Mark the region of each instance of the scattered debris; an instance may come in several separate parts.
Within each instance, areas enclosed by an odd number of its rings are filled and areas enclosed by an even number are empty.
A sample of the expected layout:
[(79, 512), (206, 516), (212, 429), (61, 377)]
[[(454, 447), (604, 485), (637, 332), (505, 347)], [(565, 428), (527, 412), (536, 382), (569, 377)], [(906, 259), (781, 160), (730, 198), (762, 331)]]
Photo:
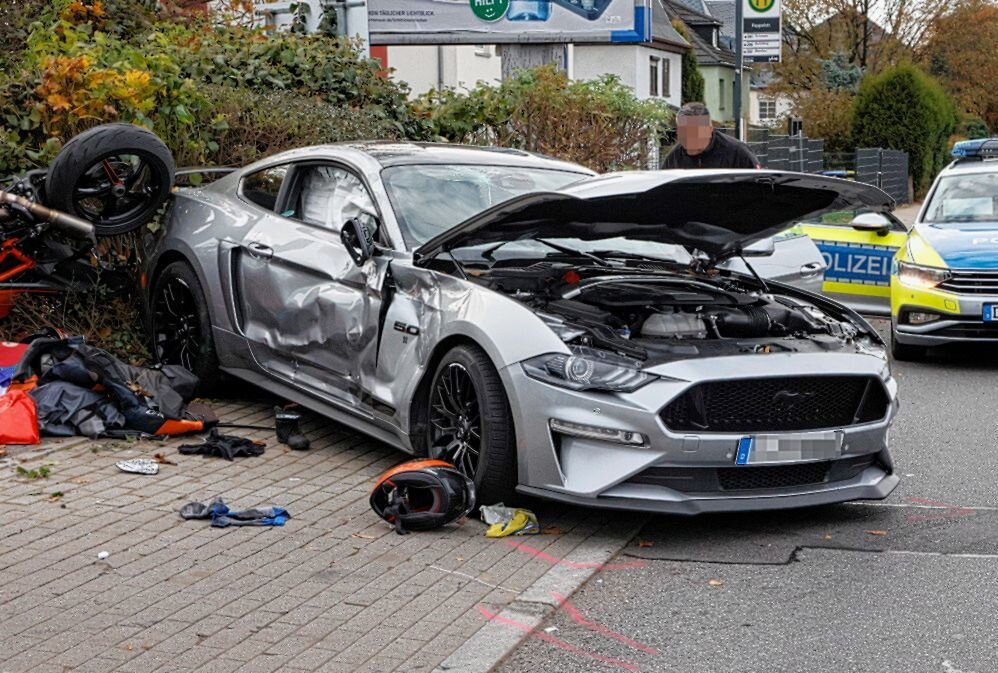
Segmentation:
[(159, 465), (157, 461), (146, 459), (133, 459), (114, 463), (118, 469), (124, 472), (137, 474), (152, 475), (158, 474), (159, 470)]
[(49, 500), (54, 502), (59, 500), (64, 497), (64, 493), (60, 491), (55, 491), (49, 495)]
[(168, 459), (161, 453), (157, 453), (153, 455), (153, 460), (157, 463), (163, 465), (167, 465), (176, 466), (176, 463)]
[(16, 471), (17, 476), (30, 480), (47, 479), (51, 473), (51, 464), (46, 464), (36, 468), (27, 469), (21, 466), (17, 466), (15, 471)]
[(109, 552), (105, 551), (100, 551), (97, 555), (98, 560), (104, 560), (108, 558), (110, 554)]
[(724, 581), (717, 579), (712, 579), (708, 581), (708, 585), (714, 587), (719, 587), (724, 585)]
[(564, 530), (557, 526), (549, 526), (542, 529), (541, 534), (546, 535), (564, 535)]
[(275, 407), (275, 429), (278, 441), (283, 444), (294, 450), (308, 450), (311, 444), (300, 428), (301, 415), (296, 411), (279, 407)]
[(219, 457), (231, 461), (237, 457), (253, 457), (263, 455), (267, 443), (257, 440), (252, 440), (240, 437), (220, 434), (214, 427), (202, 444), (192, 445), (182, 445), (177, 448), (182, 455), (202, 454), (205, 458), (212, 457)]
[(558, 627), (554, 626), (552, 626), (544, 629), (545, 634), (546, 633), (553, 633), (557, 631), (558, 631)]
[(887, 536), (888, 532), (885, 530), (865, 530), (866, 533), (875, 536)]
[(834, 537), (830, 534), (825, 534), (824, 537), (825, 540), (832, 540), (833, 538)]
[(654, 542), (653, 541), (645, 540), (639, 540), (638, 545), (639, 548), (649, 548), (654, 546)]
[(365, 539), (370, 540), (377, 539), (376, 536), (359, 533), (354, 533), (350, 535), (353, 538)]
[(196, 502), (192, 502), (185, 505), (178, 511), (183, 519), (211, 519), (211, 527), (246, 526), (282, 526), (291, 516), (288, 511), (282, 508), (273, 506), (236, 511), (231, 511), (220, 497), (207, 505)]
[(485, 537), (498, 538), (514, 535), (531, 535), (540, 533), (540, 526), (535, 514), (528, 509), (505, 507), (502, 502), (492, 506), (484, 506), (480, 508), (482, 519), (490, 527), (486, 530)]

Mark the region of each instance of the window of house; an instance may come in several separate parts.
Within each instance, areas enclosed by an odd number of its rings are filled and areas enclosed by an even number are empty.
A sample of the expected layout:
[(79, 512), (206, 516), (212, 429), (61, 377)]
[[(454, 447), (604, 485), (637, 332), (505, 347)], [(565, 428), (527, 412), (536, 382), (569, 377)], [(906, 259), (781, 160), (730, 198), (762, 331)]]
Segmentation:
[(776, 112), (776, 101), (771, 99), (759, 99), (758, 104), (758, 113), (759, 119), (764, 120), (775, 119), (777, 115)]
[(670, 61), (667, 59), (662, 59), (662, 85), (661, 90), (663, 96), (667, 97), (671, 95), (670, 76)]
[(650, 57), (649, 74), (649, 96), (654, 97), (660, 96), (660, 69), (661, 59), (657, 57)]
[(725, 82), (724, 78), (719, 78), (719, 108), (722, 110), (726, 109)]

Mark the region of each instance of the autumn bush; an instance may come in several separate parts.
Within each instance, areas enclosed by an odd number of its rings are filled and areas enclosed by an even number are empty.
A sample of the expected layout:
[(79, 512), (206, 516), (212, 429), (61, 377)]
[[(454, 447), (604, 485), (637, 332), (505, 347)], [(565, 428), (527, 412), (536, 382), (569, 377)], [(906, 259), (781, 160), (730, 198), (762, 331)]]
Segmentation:
[[(324, 139), (329, 141), (368, 136), (373, 131), (389, 137), (425, 137), (426, 125), (409, 107), (406, 88), (380, 75), (376, 61), (361, 57), (356, 44), (346, 39), (290, 33), (271, 34), (239, 25), (210, 25), (205, 18), (165, 14), (160, 3), (143, 0), (54, 0), (37, 9), (37, 19), (29, 28), (5, 26), (20, 48), (0, 74), (0, 174), (48, 164), (64, 141), (82, 130), (103, 122), (125, 121), (143, 124), (161, 136), (176, 156), (178, 164), (229, 164), (303, 144), (294, 138), (303, 128), (304, 108), (313, 103), (322, 112)], [(239, 126), (241, 118), (269, 128), (283, 143), (257, 145), (248, 153), (244, 141), (227, 141), (225, 136), (250, 130)], [(226, 147), (239, 148), (234, 155), (225, 154)]]
[(573, 81), (552, 66), (542, 66), (520, 74), (497, 85), (480, 84), (475, 90), (466, 93), (450, 90), (431, 92), (420, 99), (418, 107), (426, 117), (434, 134), (451, 141), (519, 148), (582, 164), (598, 172), (628, 168), (643, 168), (646, 164), (650, 147), (674, 121), (674, 111), (663, 102), (638, 100), (631, 89), (612, 76), (590, 81)]
[(857, 147), (881, 147), (906, 151), (909, 155), (909, 168), (917, 194), (924, 193), (933, 177), (948, 161), (949, 137), (956, 127), (957, 117), (953, 103), (938, 82), (914, 65), (904, 64), (863, 80), (852, 110), (853, 137)]

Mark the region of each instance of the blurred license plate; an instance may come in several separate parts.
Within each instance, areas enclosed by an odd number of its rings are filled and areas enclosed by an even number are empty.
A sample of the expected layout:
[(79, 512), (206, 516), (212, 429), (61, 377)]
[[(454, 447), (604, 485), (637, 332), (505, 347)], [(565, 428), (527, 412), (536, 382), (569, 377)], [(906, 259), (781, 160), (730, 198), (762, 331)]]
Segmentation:
[(985, 304), (983, 307), (983, 320), (986, 322), (998, 321), (998, 304)]
[(744, 437), (739, 440), (736, 456), (736, 465), (748, 465), (816, 461), (840, 458), (843, 434), (839, 432), (826, 432), (795, 435), (759, 435)]

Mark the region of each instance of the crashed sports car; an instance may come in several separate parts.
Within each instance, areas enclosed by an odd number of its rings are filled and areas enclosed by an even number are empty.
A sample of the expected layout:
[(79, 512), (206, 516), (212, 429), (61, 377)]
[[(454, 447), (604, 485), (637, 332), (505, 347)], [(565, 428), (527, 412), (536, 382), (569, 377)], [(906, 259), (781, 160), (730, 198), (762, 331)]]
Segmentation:
[[(284, 153), (226, 175), (208, 186), (179, 190), (160, 234), (151, 244), (145, 278), (156, 351), (161, 360), (184, 364), (211, 385), (222, 373), (258, 385), (414, 454), (447, 460), (475, 481), (481, 504), (514, 498), (516, 492), (585, 505), (678, 513), (795, 507), (887, 496), (898, 482), (888, 447), (888, 431), (898, 405), (882, 339), (858, 314), (826, 298), (755, 274), (750, 260), (772, 251), (771, 236), (804, 218), (855, 207), (887, 213), (894, 203), (876, 187), (812, 175), (767, 171), (634, 172), (592, 177), (567, 164), (509, 151), (383, 144), (316, 147)], [(745, 273), (717, 268), (738, 257)]]

